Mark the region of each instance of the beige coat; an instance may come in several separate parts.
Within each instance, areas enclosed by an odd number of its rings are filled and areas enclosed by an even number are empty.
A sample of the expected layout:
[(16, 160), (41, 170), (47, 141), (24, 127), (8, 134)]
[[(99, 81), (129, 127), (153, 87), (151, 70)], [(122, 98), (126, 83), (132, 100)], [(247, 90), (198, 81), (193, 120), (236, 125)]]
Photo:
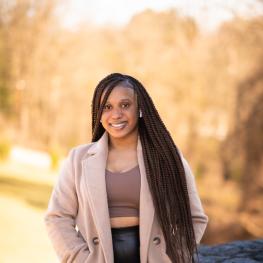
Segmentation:
[[(71, 150), (68, 157), (63, 166), (58, 181), (54, 187), (47, 211), (45, 215), (45, 222), (49, 236), (61, 262), (94, 263), (114, 263), (110, 221), (109, 217), (105, 181), (104, 177), (108, 151), (108, 136), (106, 132), (98, 142), (79, 146)], [(160, 263), (171, 262), (165, 252), (165, 242), (159, 225), (157, 221), (153, 204), (147, 181), (140, 139), (138, 139), (137, 152), (138, 162), (141, 175), (140, 206), (140, 254), (142, 263)], [(204, 213), (196, 188), (194, 178), (188, 164), (182, 156), (185, 169), (190, 199), (192, 216), (197, 244), (201, 240), (209, 218)]]

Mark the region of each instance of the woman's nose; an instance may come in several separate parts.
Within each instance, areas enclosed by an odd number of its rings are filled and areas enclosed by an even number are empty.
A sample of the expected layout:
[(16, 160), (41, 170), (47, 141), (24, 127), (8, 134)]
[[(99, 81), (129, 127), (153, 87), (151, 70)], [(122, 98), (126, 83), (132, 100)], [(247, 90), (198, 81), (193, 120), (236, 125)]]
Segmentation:
[(115, 118), (120, 118), (122, 115), (122, 111), (119, 109), (114, 109), (112, 113), (112, 117)]

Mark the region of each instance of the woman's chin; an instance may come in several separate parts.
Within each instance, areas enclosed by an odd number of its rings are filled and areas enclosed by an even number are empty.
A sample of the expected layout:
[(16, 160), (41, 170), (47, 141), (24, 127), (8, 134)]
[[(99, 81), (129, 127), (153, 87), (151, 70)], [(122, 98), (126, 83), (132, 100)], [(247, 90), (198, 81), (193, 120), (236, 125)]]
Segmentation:
[(130, 131), (132, 130), (128, 130), (122, 129), (124, 130), (118, 130), (114, 131), (110, 130), (107, 131), (110, 137), (116, 139), (125, 139), (131, 137), (138, 135), (137, 134), (136, 130)]

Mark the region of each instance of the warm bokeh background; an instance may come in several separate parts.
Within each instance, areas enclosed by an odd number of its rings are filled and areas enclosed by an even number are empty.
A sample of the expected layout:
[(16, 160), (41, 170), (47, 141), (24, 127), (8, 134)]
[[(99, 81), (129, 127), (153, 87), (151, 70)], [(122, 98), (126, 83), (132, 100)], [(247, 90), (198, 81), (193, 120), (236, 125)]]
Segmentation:
[(257, 15), (248, 17), (240, 15), (233, 10), (233, 19), (210, 31), (203, 31), (193, 18), (183, 16), (179, 10), (155, 11), (148, 9), (137, 14), (124, 26), (100, 26), (91, 23), (81, 24), (73, 29), (62, 26), (60, 1), (19, 0), (15, 1), (0, 0), (0, 210), (0, 262), (58, 262), (45, 232), (43, 217), (53, 185), (57, 178), (59, 165), (71, 147), (90, 141), (91, 127), (91, 99), (95, 84), (108, 73), (119, 72), (130, 74), (140, 79), (151, 95), (165, 123), (189, 162), (195, 175), (203, 205), (210, 219), (203, 243), (213, 244), (240, 239), (254, 239), (263, 237), (263, 90), (263, 17), (257, 8)]

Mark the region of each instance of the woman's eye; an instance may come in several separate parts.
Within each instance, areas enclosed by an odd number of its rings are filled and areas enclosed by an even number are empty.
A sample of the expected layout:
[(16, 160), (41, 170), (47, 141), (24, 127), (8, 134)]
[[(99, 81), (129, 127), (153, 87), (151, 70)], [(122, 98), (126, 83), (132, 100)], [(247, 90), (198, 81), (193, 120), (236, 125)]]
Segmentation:
[(129, 107), (129, 103), (124, 103), (123, 105), (122, 103), (122, 108), (128, 108)]
[(109, 105), (104, 105), (103, 109), (106, 110), (112, 109), (111, 108), (111, 106)]

